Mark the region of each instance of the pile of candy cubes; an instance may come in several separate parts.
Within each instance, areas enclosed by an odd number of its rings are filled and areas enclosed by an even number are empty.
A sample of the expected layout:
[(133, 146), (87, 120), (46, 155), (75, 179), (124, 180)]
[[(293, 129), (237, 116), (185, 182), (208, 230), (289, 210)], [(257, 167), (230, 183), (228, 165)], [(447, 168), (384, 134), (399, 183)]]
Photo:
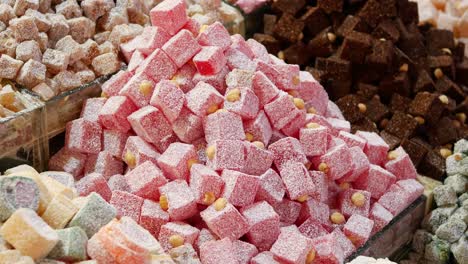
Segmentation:
[(467, 238), (468, 212), (468, 140), (464, 139), (457, 142), (454, 146), (454, 154), (448, 157), (446, 161), (448, 177), (445, 179), (444, 184), (436, 187), (432, 191), (437, 208), (427, 215), (422, 224), (423, 229), (417, 230), (413, 238), (412, 251), (409, 255), (409, 259), (401, 262), (403, 264), (420, 263), (421, 260), (425, 263), (459, 263), (468, 263), (468, 242)]
[(65, 147), (50, 159), (49, 172), (40, 174), (28, 167), (22, 166), (9, 170), (0, 179), (0, 237), (0, 262), (15, 263), (181, 263), (227, 264), (322, 263), (341, 263), (423, 193), (423, 186), (415, 180), (417, 174), (409, 156), (401, 147), (392, 151), (378, 134), (371, 132), (350, 133), (350, 124), (312, 75), (269, 54), (264, 46), (252, 39), (246, 40), (240, 35), (231, 36), (221, 23), (202, 25), (187, 16), (185, 0), (164, 0), (150, 11), (151, 26), (144, 27), (142, 34), (120, 46), (123, 56), (129, 61), (128, 68), (119, 72), (103, 85), (103, 97), (86, 100), (80, 118), (67, 123)]

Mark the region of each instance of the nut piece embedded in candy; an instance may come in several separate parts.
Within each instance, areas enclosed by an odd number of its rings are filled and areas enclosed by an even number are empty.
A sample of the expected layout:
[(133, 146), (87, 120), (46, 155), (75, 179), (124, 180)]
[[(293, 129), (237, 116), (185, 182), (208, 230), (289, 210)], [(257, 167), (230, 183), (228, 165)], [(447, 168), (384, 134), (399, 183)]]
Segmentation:
[(329, 169), (328, 165), (326, 163), (322, 162), (323, 163), (320, 163), (318, 167), (319, 171), (326, 173), (328, 173)]
[(169, 237), (169, 242), (173, 248), (175, 248), (183, 245), (184, 243), (184, 238), (181, 236), (177, 234), (173, 235)]
[(165, 211), (169, 210), (168, 209), (168, 200), (166, 195), (161, 195), (159, 201), (159, 202), (161, 209), (163, 209)]
[(351, 186), (349, 182), (342, 182), (339, 186), (342, 190), (346, 190), (350, 188)]
[(152, 89), (152, 85), (150, 81), (142, 81), (139, 87), (139, 91), (144, 95), (147, 96), (153, 91)]
[(203, 204), (204, 203), (206, 205), (210, 205), (215, 202), (216, 198), (213, 192), (208, 192), (204, 194)]
[(129, 151), (128, 150), (125, 154), (124, 160), (127, 165), (132, 168), (136, 166), (136, 158), (134, 154)]
[(462, 155), (458, 153), (456, 155), (455, 153), (454, 159), (457, 161), (461, 161), (462, 159)]
[(417, 124), (423, 125), (425, 123), (425, 119), (419, 116), (417, 116), (413, 118), (419, 123)]
[(310, 107), (307, 109), (307, 113), (312, 114), (316, 114), (317, 112), (315, 108), (314, 107)]
[(265, 149), (265, 146), (263, 142), (259, 141), (255, 141), (251, 143), (256, 146), (256, 147), (261, 149)]
[(189, 171), (193, 165), (198, 163), (198, 160), (193, 158), (191, 160), (190, 158), (187, 162), (187, 167)]
[(387, 157), (389, 160), (393, 160), (397, 158), (398, 157), (398, 153), (395, 151), (391, 151), (389, 152), (388, 153)]
[(215, 146), (211, 146), (207, 147), (207, 148), (205, 152), (208, 159), (212, 160), (214, 158), (216, 149), (215, 150)]
[(297, 201), (302, 203), (303, 202), (307, 201), (309, 198), (309, 196), (307, 195), (303, 195), (299, 197), (298, 196)]
[(227, 199), (225, 198), (221, 198), (217, 199), (214, 203), (214, 207), (216, 211), (220, 211), (224, 209), (226, 207), (227, 203)]
[(401, 66), (400, 66), (399, 70), (402, 72), (407, 72), (408, 70), (408, 65), (409, 64), (405, 63)]
[(358, 106), (359, 110), (361, 113), (365, 113), (367, 110), (367, 106), (365, 104), (361, 103), (359, 103)]
[(441, 156), (445, 158), (450, 157), (448, 156), (452, 155), (452, 151), (446, 148), (441, 148), (440, 151)]
[(364, 195), (362, 193), (358, 192), (357, 192), (353, 194), (351, 198), (353, 204), (359, 207), (363, 206), (364, 205), (366, 200)]
[(336, 39), (336, 35), (330, 32), (328, 34), (327, 32), (327, 37), (329, 41), (333, 43), (333, 41), (334, 43)]
[(339, 212), (335, 212), (331, 214), (330, 219), (333, 222), (331, 223), (338, 224), (343, 224), (345, 222), (345, 218), (344, 215)]
[(448, 104), (449, 102), (449, 100), (447, 96), (445, 95), (441, 95), (440, 94), (439, 99), (443, 104)]
[(292, 83), (296, 86), (300, 84), (300, 77), (298, 76), (294, 76), (292, 79)]
[(216, 104), (211, 105), (209, 108), (208, 106), (207, 113), (207, 114), (211, 114), (216, 112), (217, 110), (218, 112), (219, 106)]
[(245, 132), (246, 139), (247, 141), (252, 142), (254, 138), (253, 134), (247, 132), (246, 134)]
[(302, 110), (303, 109), (305, 108), (305, 104), (303, 100), (304, 99), (298, 98), (294, 98), (293, 100), (294, 104), (297, 108)]
[(306, 126), (306, 128), (318, 128), (321, 126), (317, 123), (311, 122), (312, 123), (308, 123)]
[(466, 114), (464, 113), (457, 113), (456, 116), (458, 120), (462, 123), (465, 123), (467, 118)]
[(438, 79), (442, 78), (444, 75), (443, 71), (439, 68), (436, 68), (434, 71), (434, 76)]
[(231, 102), (235, 102), (239, 100), (240, 100), (241, 94), (241, 93), (240, 89), (236, 88), (229, 91), (226, 96), (227, 101)]
[(314, 262), (313, 261), (315, 260), (316, 253), (315, 249), (312, 248), (307, 255), (306, 260), (306, 264), (310, 264)]
[(449, 55), (452, 55), (452, 51), (448, 48), (442, 48), (441, 51)]

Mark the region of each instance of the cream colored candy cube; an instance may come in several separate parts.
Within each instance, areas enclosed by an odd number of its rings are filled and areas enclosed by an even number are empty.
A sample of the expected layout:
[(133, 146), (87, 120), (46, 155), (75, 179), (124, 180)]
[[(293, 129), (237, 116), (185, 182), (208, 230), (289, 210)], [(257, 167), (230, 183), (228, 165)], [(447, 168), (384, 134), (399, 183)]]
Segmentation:
[(16, 211), (3, 225), (0, 230), (0, 235), (16, 249), (20, 251), (22, 255), (29, 256), (36, 260), (43, 258), (50, 252), (59, 240), (57, 233), (32, 210), (25, 208), (21, 208)]
[(59, 194), (63, 194), (64, 195), (70, 199), (74, 199), (77, 196), (74, 190), (64, 185), (58, 181), (46, 175), (42, 174), (39, 175), (41, 179), (47, 187), (49, 191), (49, 192), (52, 196), (53, 197)]
[(8, 250), (0, 252), (0, 263), (5, 264), (13, 264), (20, 260), (21, 256), (22, 257), (21, 253), (17, 250)]
[[(10, 250), (11, 248), (11, 247), (0, 235), (0, 252), (7, 251), (5, 250)], [(1, 224), (0, 226), (1, 228)]]
[(151, 255), (151, 259), (150, 264), (175, 264), (175, 263), (170, 256), (171, 255), (165, 254), (160, 254), (158, 255)]
[(52, 200), (46, 210), (41, 216), (46, 223), (51, 227), (55, 229), (60, 229), (64, 228), (73, 217), (80, 208), (74, 204), (71, 199), (66, 196), (62, 194), (57, 194)]
[(5, 171), (5, 175), (9, 175), (15, 173), (23, 172), (28, 173), (38, 174), (38, 172), (32, 167), (28, 165), (23, 164), (9, 169)]

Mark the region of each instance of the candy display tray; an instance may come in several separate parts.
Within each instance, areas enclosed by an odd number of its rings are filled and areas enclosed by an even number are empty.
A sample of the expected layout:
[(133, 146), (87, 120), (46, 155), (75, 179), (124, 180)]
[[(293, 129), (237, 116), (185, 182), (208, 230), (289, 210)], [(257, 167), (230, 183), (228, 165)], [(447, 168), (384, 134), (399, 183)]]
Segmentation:
[(350, 261), (357, 257), (362, 255), (377, 258), (388, 258), (394, 261), (399, 261), (401, 257), (401, 252), (405, 250), (412, 241), (412, 237), (415, 231), (419, 226), (425, 214), (425, 209), (426, 197), (423, 194), (398, 215), (386, 226), (380, 231), (374, 235), (361, 247), (350, 256), (346, 261)]
[[(84, 101), (89, 98), (99, 96), (101, 92), (101, 87), (104, 82), (111, 78), (113, 74), (102, 76), (91, 82), (56, 96), (49, 100), (44, 102), (40, 100), (38, 95), (24, 88), (20, 88), (22, 94), (28, 101), (28, 108), (10, 117), (0, 119), (0, 171), (19, 164), (28, 164), (35, 167), (38, 170), (45, 170), (50, 156), (50, 150), (49, 141), (56, 136), (65, 131), (66, 123), (79, 117)], [(57, 145), (52, 147), (57, 149)]]

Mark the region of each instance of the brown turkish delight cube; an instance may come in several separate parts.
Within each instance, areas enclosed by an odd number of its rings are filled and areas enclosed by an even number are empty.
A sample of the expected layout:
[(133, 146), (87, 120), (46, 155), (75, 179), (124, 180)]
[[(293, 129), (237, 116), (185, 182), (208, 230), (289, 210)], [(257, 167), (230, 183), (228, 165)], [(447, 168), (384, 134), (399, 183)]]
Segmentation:
[(365, 115), (372, 121), (377, 123), (384, 118), (388, 116), (390, 112), (386, 106), (380, 102), (380, 100), (377, 96), (366, 102), (366, 108)]
[(377, 125), (368, 118), (366, 117), (363, 118), (356, 122), (351, 124), (351, 129), (354, 134), (357, 131), (365, 131), (379, 133), (377, 126)]
[(457, 81), (465, 85), (468, 85), (468, 58), (464, 58), (463, 60), (456, 65), (456, 73)]
[(430, 143), (435, 146), (439, 145), (443, 145), (454, 142), (458, 139), (458, 129), (460, 125), (459, 121), (453, 120), (448, 117), (442, 117), (438, 122), (427, 131), (428, 138)]
[(115, 5), (114, 1), (108, 0), (83, 0), (81, 3), (81, 7), (83, 10), (85, 16), (94, 21), (95, 21), (100, 17), (104, 15), (110, 11), (111, 9), (115, 7)]
[(82, 46), (78, 43), (70, 36), (68, 35), (58, 41), (55, 46), (55, 49), (69, 54), (69, 63), (72, 64), (77, 61), (82, 59), (84, 56), (84, 54)]
[(371, 53), (367, 55), (366, 60), (366, 64), (368, 65), (368, 69), (372, 69), (379, 73), (383, 74), (388, 71), (391, 67), (393, 63), (394, 57), (394, 44), (390, 41), (374, 41)]
[(445, 49), (450, 49), (450, 50), (455, 48), (454, 36), (452, 31), (441, 29), (431, 28), (426, 34), (426, 42), (428, 53), (435, 56), (442, 55), (444, 55), (444, 51), (442, 49), (447, 48)]
[(306, 29), (308, 33), (310, 36), (314, 36), (321, 31), (331, 25), (330, 20), (323, 10), (319, 7), (310, 7), (306, 12), (301, 18), (305, 23)]
[(84, 53), (84, 57), (82, 59), (83, 62), (88, 65), (91, 64), (92, 60), (97, 56), (100, 54), (99, 47), (99, 46), (94, 40), (90, 39), (89, 38), (86, 42), (81, 45)]
[(344, 1), (340, 0), (317, 0), (317, 6), (321, 8), (327, 13), (338, 12), (342, 12), (343, 8)]
[(31, 59), (35, 60), (40, 62), (42, 59), (42, 55), (39, 44), (36, 41), (32, 40), (28, 40), (30, 41), (26, 41), (19, 43), (16, 49), (16, 59), (25, 62)]
[(413, 92), (417, 93), (420, 92), (426, 91), (431, 92), (435, 90), (435, 84), (429, 73), (424, 69), (419, 69), (417, 72), (417, 77), (413, 87)]
[(326, 57), (330, 56), (333, 52), (334, 50), (333, 45), (334, 41), (333, 36), (331, 39), (329, 35), (334, 33), (331, 33), (331, 27), (328, 27), (319, 33), (312, 39), (309, 41), (308, 46), (308, 54), (313, 57)]
[(361, 112), (359, 106), (357, 106), (361, 103), (359, 98), (355, 95), (351, 94), (343, 97), (337, 100), (336, 103), (342, 112), (344, 117), (350, 122), (353, 123), (359, 120), (364, 117), (363, 113)]
[(360, 83), (357, 84), (356, 93), (358, 95), (362, 98), (366, 100), (369, 100), (373, 98), (378, 92), (378, 87), (377, 87), (373, 85), (360, 82)]
[(384, 130), (380, 132), (380, 135), (384, 141), (388, 144), (390, 149), (394, 149), (400, 145), (401, 141), (401, 139), (391, 134)]
[(426, 146), (427, 143), (423, 144), (424, 141), (414, 138), (412, 139), (404, 139), (402, 140), (401, 145), (408, 154), (410, 157), (415, 167), (419, 167), (417, 166), (422, 162), (425, 157), (427, 152), (430, 150), (430, 146)]
[(347, 35), (353, 31), (355, 31), (367, 33), (369, 32), (369, 28), (367, 24), (360, 19), (359, 17), (351, 15), (348, 15), (337, 29), (336, 32), (338, 36), (343, 37), (347, 36)]
[(395, 43), (399, 40), (400, 36), (400, 33), (394, 22), (392, 20), (386, 19), (388, 20), (384, 20), (378, 24), (378, 25), (374, 30), (372, 34), (375, 38), (389, 40)]
[(51, 24), (46, 15), (36, 10), (30, 9), (29, 8), (26, 12), (26, 15), (32, 17), (40, 33), (41, 32), (46, 32), (50, 29), (51, 25)]
[(424, 118), (427, 123), (431, 124), (436, 124), (440, 118), (441, 115), (444, 109), (444, 106), (437, 94), (426, 92), (419, 92), (415, 97), (411, 103), (407, 112), (414, 116), (418, 116)]
[(43, 61), (42, 61), (47, 68), (48, 71), (54, 74), (56, 74), (67, 69), (69, 62), (69, 54), (65, 52), (58, 50), (51, 49), (47, 49), (43, 55)]
[(3, 53), (0, 57), (0, 79), (4, 78), (7, 79), (15, 79), (19, 71), (23, 64), (23, 62), (19, 60), (17, 60)]
[(16, 80), (19, 84), (23, 85), (29, 88), (32, 88), (40, 83), (45, 81), (46, 75), (46, 66), (40, 62), (33, 60), (29, 60), (23, 65), (18, 74)]
[(341, 46), (339, 54), (340, 58), (356, 63), (361, 64), (364, 62), (366, 55), (370, 53), (371, 51), (373, 39), (369, 34), (353, 31), (348, 34), (345, 38)]
[(389, 106), (390, 111), (393, 113), (397, 112), (401, 112), (406, 113), (412, 100), (410, 98), (406, 97), (405, 97), (397, 93), (394, 93), (391, 98)]
[(128, 14), (126, 9), (117, 7), (118, 8), (114, 8), (103, 16), (97, 20), (98, 27), (106, 31), (112, 31), (113, 28), (118, 25), (124, 24), (128, 24), (129, 22)]
[(416, 2), (414, 2), (406, 0), (398, 0), (397, 5), (398, 3), (398, 17), (402, 18), (402, 19), (405, 24), (409, 24), (413, 23), (416, 24), (420, 21), (419, 20), (418, 6)]
[(115, 72), (119, 70), (120, 68), (120, 63), (118, 59), (118, 56), (114, 53), (108, 53), (97, 56), (93, 59), (92, 64), (93, 69), (97, 76), (100, 76), (110, 74)]
[(327, 74), (327, 78), (330, 78), (336, 80), (351, 80), (351, 64), (349, 61), (341, 59), (333, 56), (328, 58), (316, 58), (316, 68), (323, 71)]
[(274, 28), (278, 18), (277, 17), (276, 15), (268, 14), (264, 14), (263, 19), (263, 33), (265, 34), (272, 35), (274, 31)]
[(423, 159), (418, 167), (419, 170), (422, 174), (438, 180), (443, 180), (443, 177), (445, 173), (445, 160), (440, 154), (435, 151), (431, 150), (430, 149)]
[(28, 9), (37, 10), (39, 7), (39, 2), (36, 0), (16, 0), (13, 8), (16, 15), (17, 16), (23, 16)]
[(277, 54), (280, 50), (280, 44), (278, 40), (272, 36), (270, 35), (258, 33), (255, 33), (253, 37), (254, 39), (266, 47), (269, 53), (273, 54)]
[(357, 14), (358, 16), (359, 17), (369, 25), (373, 27), (377, 26), (380, 21), (383, 17), (382, 7), (380, 3), (376, 0), (368, 0), (364, 5), (359, 11)]
[(455, 65), (452, 56), (444, 55), (440, 55), (442, 56), (428, 56), (427, 59), (427, 65), (431, 70), (433, 73), (436, 69), (440, 69), (446, 75), (450, 76), (452, 79), (455, 75)]
[(50, 43), (50, 47), (54, 47), (56, 42), (61, 39), (68, 35), (69, 31), (69, 27), (66, 19), (63, 15), (59, 14), (47, 14), (46, 16), (49, 20), (51, 24), (49, 31), (47, 32), (49, 39)]
[(76, 0), (67, 0), (55, 6), (55, 10), (57, 14), (62, 14), (65, 18), (70, 19), (74, 18), (79, 17), (83, 14), (82, 13), (81, 9)]
[(306, 2), (305, 0), (277, 0), (273, 2), (271, 6), (274, 11), (282, 13), (288, 13), (292, 15), (294, 15), (305, 6)]
[(407, 115), (407, 114), (400, 112), (396, 112), (392, 117), (385, 128), (385, 131), (396, 136), (400, 138), (411, 137), (414, 133), (418, 126), (418, 122), (412, 117)]
[(57, 85), (60, 89), (61, 93), (75, 88), (81, 85), (81, 84), (80, 80), (76, 74), (70, 71), (64, 70), (66, 71), (62, 71), (56, 75), (53, 79), (57, 84)]
[(276, 25), (274, 31), (275, 36), (283, 40), (291, 43), (295, 43), (303, 37), (304, 22), (295, 18), (295, 17), (289, 14), (284, 13), (279, 20)]
[(379, 93), (382, 99), (387, 102), (391, 97), (394, 93), (398, 93), (404, 96), (409, 96), (411, 92), (410, 90), (411, 84), (409, 76), (407, 72), (399, 72), (393, 75), (388, 75), (384, 77), (381, 81), (379, 85)]
[(297, 42), (299, 43), (293, 44), (283, 51), (285, 61), (290, 64), (297, 64), (303, 66), (307, 64), (311, 56), (312, 55), (308, 52), (303, 52), (307, 50), (307, 46), (303, 43), (301, 42)]
[(437, 80), (435, 85), (437, 93), (438, 92), (444, 94), (454, 99), (458, 102), (460, 102), (464, 100), (466, 96), (466, 94), (461, 88), (461, 87), (451, 80), (446, 76), (443, 76), (443, 77)]
[(79, 17), (77, 18), (69, 19), (67, 22), (68, 25), (70, 30), (70, 34), (73, 38), (76, 41), (81, 44), (85, 42), (88, 39), (92, 38), (95, 32), (95, 22), (85, 17)]
[(14, 35), (17, 41), (20, 42), (28, 40), (33, 40), (37, 38), (39, 32), (37, 27), (34, 21), (34, 18), (27, 16), (23, 16), (23, 17), (12, 20), (11, 25)]

